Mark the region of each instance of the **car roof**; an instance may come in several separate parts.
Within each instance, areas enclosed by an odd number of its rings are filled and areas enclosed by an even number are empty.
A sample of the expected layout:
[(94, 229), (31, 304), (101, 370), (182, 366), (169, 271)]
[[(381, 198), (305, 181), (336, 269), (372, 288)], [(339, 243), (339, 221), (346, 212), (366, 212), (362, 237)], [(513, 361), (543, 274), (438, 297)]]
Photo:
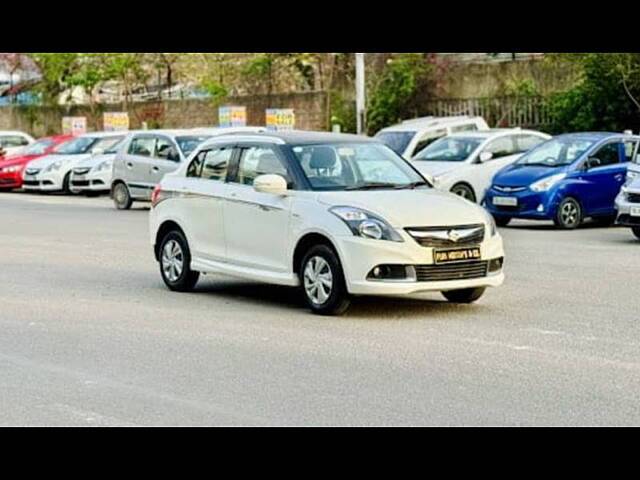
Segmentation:
[(26, 133), (21, 131), (11, 130), (0, 130), (0, 135), (15, 135), (24, 136), (28, 136), (30, 135)]
[(497, 136), (507, 133), (520, 134), (541, 134), (548, 135), (543, 132), (535, 131), (536, 130), (522, 129), (517, 127), (515, 128), (496, 128), (481, 130), (470, 131), (456, 132), (449, 135), (448, 137), (473, 137), (477, 138), (486, 139)]
[(482, 118), (478, 116), (461, 115), (463, 116), (455, 116), (443, 117), (429, 116), (405, 120), (400, 123), (382, 129), (377, 133), (389, 131), (413, 131), (421, 129), (444, 127), (451, 124), (460, 123), (473, 123)]
[(129, 131), (98, 131), (94, 132), (87, 132), (78, 136), (79, 137), (92, 137), (97, 138), (110, 137), (117, 136), (126, 135), (131, 132)]
[(253, 141), (262, 138), (266, 140), (279, 140), (279, 143), (298, 145), (308, 144), (331, 143), (360, 143), (364, 142), (377, 143), (381, 143), (376, 139), (361, 135), (316, 131), (291, 130), (278, 132), (274, 131), (256, 132), (254, 133), (234, 132), (216, 137), (218, 139), (228, 137), (241, 137), (245, 135)]
[(640, 137), (637, 135), (631, 135), (619, 132), (613, 132), (592, 131), (588, 132), (578, 132), (568, 133), (562, 134), (557, 136), (557, 138), (567, 138), (571, 137), (576, 138), (581, 138), (586, 140), (590, 140), (597, 141), (611, 137), (619, 137), (632, 138), (636, 139)]

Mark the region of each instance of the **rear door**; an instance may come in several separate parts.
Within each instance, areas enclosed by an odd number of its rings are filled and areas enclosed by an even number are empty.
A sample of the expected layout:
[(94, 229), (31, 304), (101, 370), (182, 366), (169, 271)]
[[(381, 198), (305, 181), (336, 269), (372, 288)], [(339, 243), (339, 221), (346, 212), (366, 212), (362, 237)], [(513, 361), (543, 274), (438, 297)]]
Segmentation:
[(174, 171), (179, 167), (182, 157), (177, 144), (172, 138), (164, 135), (157, 135), (156, 139), (154, 152), (150, 160), (149, 173), (149, 183), (155, 185), (160, 182), (164, 175)]
[(151, 180), (149, 172), (152, 166), (152, 157), (155, 151), (156, 136), (152, 134), (141, 134), (133, 137), (128, 145), (122, 153), (122, 159), (118, 160), (118, 167), (122, 173), (121, 174), (128, 186), (132, 196), (136, 198), (148, 198), (155, 185)]

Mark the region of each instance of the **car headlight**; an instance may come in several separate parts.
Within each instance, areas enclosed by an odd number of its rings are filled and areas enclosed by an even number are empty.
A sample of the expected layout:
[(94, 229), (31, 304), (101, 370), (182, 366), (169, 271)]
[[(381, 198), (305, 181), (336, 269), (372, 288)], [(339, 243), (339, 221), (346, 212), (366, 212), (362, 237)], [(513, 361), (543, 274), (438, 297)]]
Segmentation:
[(535, 182), (530, 185), (531, 190), (538, 192), (548, 191), (551, 187), (566, 177), (567, 173), (560, 173), (553, 175), (549, 176)]
[(58, 161), (49, 165), (44, 171), (44, 172), (48, 172), (52, 171), (59, 170), (62, 165), (63, 162), (59, 161)]
[(329, 209), (329, 211), (344, 221), (350, 229), (354, 235), (372, 239), (403, 242), (402, 237), (383, 219), (365, 210), (353, 207), (343, 206), (337, 206)]
[(105, 170), (111, 169), (112, 165), (112, 161), (110, 160), (105, 160), (97, 165), (94, 169), (95, 172), (99, 172)]
[(3, 168), (5, 169), (0, 169), (0, 171), (9, 173), (12, 172), (16, 172), (20, 170), (21, 168), (22, 167), (17, 165), (15, 166), (11, 166)]
[(495, 220), (492, 214), (483, 209), (487, 222), (489, 226), (490, 237), (493, 237), (497, 232), (497, 228)]

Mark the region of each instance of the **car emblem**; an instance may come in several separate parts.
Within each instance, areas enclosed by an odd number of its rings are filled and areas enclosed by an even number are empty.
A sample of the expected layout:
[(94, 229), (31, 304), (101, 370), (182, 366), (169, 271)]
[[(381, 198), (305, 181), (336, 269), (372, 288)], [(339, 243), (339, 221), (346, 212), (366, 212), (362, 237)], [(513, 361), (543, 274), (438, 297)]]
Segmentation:
[(460, 238), (460, 235), (457, 231), (453, 230), (449, 230), (447, 233), (448, 238), (453, 242), (457, 242)]

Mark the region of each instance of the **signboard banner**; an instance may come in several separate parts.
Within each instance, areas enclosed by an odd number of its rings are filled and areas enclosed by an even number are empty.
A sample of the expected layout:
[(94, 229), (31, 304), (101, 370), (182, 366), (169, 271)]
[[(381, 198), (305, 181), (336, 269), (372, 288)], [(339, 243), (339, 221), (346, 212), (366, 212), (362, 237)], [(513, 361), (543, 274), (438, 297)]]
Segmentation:
[(222, 107), (219, 107), (219, 127), (241, 127), (246, 126), (247, 122), (247, 118), (246, 107), (242, 106), (226, 106)]
[(272, 109), (266, 109), (266, 125), (267, 129), (276, 131), (293, 130), (295, 127), (295, 118), (294, 109), (270, 108)]
[(65, 134), (81, 135), (87, 132), (87, 124), (86, 117), (62, 117), (62, 133)]
[(130, 125), (128, 113), (126, 112), (104, 112), (103, 117), (103, 131), (124, 131), (129, 130), (129, 125)]

